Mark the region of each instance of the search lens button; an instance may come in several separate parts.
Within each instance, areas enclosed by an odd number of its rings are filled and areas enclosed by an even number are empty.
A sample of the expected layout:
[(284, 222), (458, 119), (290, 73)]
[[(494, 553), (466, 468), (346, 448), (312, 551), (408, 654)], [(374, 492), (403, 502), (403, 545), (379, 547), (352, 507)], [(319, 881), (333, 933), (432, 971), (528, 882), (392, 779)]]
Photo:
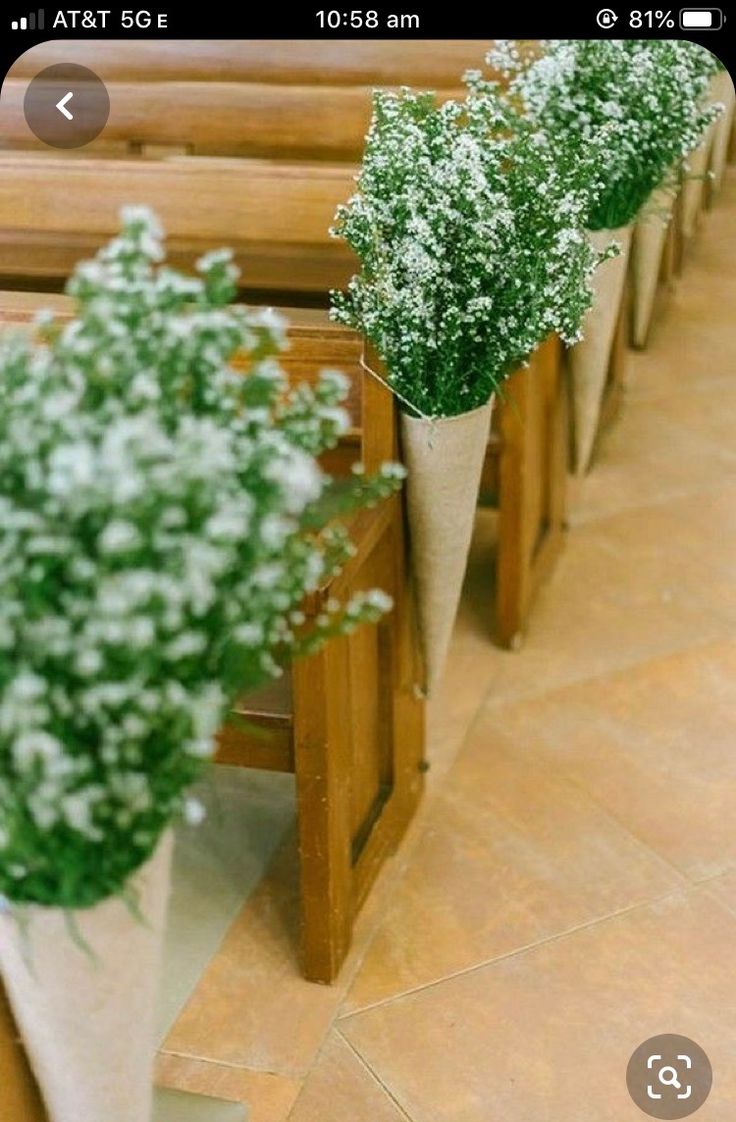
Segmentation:
[(713, 1079), (712, 1067), (704, 1050), (693, 1040), (677, 1034), (663, 1034), (647, 1040), (636, 1049), (629, 1061), (626, 1078), (630, 1096), (643, 1113), (653, 1118), (672, 1120), (687, 1118), (701, 1108), (710, 1095)]

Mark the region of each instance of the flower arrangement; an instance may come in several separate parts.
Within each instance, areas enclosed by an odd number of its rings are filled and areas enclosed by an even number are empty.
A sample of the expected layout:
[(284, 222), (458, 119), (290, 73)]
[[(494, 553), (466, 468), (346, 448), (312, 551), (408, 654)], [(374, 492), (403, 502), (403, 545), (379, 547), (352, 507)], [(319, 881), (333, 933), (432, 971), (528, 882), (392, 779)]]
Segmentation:
[(590, 301), (589, 280), (598, 259), (582, 234), (594, 171), (591, 161), (565, 144), (553, 145), (476, 73), (467, 99), (437, 105), (432, 93), (377, 91), (357, 192), (337, 213), (333, 234), (346, 240), (362, 262), (346, 292), (332, 294), (334, 319), (362, 330), (373, 342), (386, 367), (389, 382), (408, 411), (436, 417), (456, 416), (486, 403), (497, 388), (553, 330), (573, 342)]
[(559, 138), (575, 138), (581, 150), (593, 151), (601, 173), (602, 189), (594, 197), (585, 223), (590, 230), (617, 229), (632, 222), (655, 188), (661, 185), (697, 143), (720, 109), (705, 102), (708, 84), (718, 62), (704, 47), (684, 40), (601, 40), (547, 40), (542, 54), (533, 55), (516, 41), (498, 41), (486, 60), (509, 80), (508, 93), (545, 131), (554, 145)]
[[(93, 261), (80, 265), (68, 288), (80, 305), (77, 318), (64, 326), (42, 319), (43, 347), (24, 337), (5, 338), (0, 347), (0, 742), (0, 892), (11, 901), (81, 909), (128, 889), (128, 877), (148, 858), (171, 818), (186, 807), (186, 789), (211, 755), (213, 736), (234, 694), (278, 673), (286, 659), (366, 619), (376, 619), (391, 605), (382, 593), (369, 591), (346, 605), (334, 605), (309, 628), (299, 611), (300, 599), (342, 565), (351, 547), (345, 531), (331, 521), (333, 509), (373, 502), (397, 487), (402, 469), (390, 465), (374, 480), (358, 476), (340, 497), (313, 457), (334, 442), (346, 424), (343, 376), (326, 371), (317, 385), (289, 391), (276, 357), (283, 344), (283, 324), (273, 312), (230, 307), (237, 274), (226, 250), (200, 259), (197, 277), (184, 276), (163, 265), (162, 231), (147, 210), (127, 208), (120, 233)], [(250, 363), (244, 377), (227, 362), (236, 348)]]

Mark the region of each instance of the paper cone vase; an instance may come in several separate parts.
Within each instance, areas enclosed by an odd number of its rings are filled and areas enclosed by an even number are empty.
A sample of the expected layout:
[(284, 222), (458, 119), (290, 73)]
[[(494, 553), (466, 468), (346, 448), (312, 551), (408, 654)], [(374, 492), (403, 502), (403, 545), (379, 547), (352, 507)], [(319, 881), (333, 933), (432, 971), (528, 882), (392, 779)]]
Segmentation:
[(460, 598), (472, 535), (482, 468), (487, 446), (493, 401), (463, 415), (429, 421), (402, 415), (402, 440), (407, 477), (406, 488), (412, 563), (417, 599), (418, 620), (424, 658), (426, 694), (431, 694), (442, 673)]
[(0, 917), (0, 969), (23, 1041), (43, 1095), (50, 1122), (150, 1122), (155, 1041), (155, 1010), (159, 983), (161, 951), (169, 889), (172, 836), (168, 833), (147, 865), (133, 878), (142, 919), (135, 917), (123, 901), (114, 897), (88, 910), (74, 912), (76, 926), (89, 951), (73, 939), (63, 910), (33, 906), (24, 909), (25, 921), (21, 928), (9, 912)]
[(736, 97), (733, 80), (728, 72), (724, 70), (715, 75), (711, 83), (711, 100), (724, 104), (724, 110), (714, 125), (714, 132), (710, 160), (711, 184), (713, 192), (717, 192), (721, 187), (728, 156), (729, 141), (733, 127), (736, 104)]
[(604, 261), (596, 270), (593, 277), (593, 303), (586, 315), (583, 326), (584, 338), (571, 349), (569, 358), (572, 384), (575, 456), (576, 471), (582, 475), (588, 468), (598, 428), (603, 394), (608, 374), (614, 338), (620, 312), (627, 269), (632, 227), (628, 226), (612, 230), (591, 231), (587, 234), (595, 250), (602, 251), (614, 240), (620, 244), (621, 250), (619, 256)]
[(713, 123), (706, 132), (700, 144), (690, 152), (685, 161), (681, 200), (681, 226), (683, 237), (688, 240), (695, 232), (704, 203), (706, 187), (715, 123)]
[(631, 250), (631, 269), (633, 293), (632, 320), (632, 342), (635, 347), (643, 348), (647, 341), (669, 225), (672, 219), (676, 188), (672, 187), (662, 187), (655, 190), (637, 220), (633, 234)]

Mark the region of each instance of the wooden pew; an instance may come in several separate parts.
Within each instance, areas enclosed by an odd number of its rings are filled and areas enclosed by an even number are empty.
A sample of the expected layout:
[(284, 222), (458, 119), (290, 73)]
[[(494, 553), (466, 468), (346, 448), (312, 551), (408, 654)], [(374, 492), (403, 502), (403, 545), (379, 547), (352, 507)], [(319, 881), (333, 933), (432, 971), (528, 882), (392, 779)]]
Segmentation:
[[(116, 109), (101, 139), (115, 150), (96, 155), (44, 154), (15, 150), (0, 156), (0, 283), (15, 287), (57, 287), (75, 265), (115, 231), (120, 204), (144, 200), (164, 218), (173, 262), (186, 266), (211, 245), (231, 244), (243, 273), (243, 293), (248, 299), (326, 303), (326, 289), (344, 286), (357, 265), (347, 247), (327, 236), (337, 204), (351, 193), (358, 166), (335, 160), (358, 159), (370, 113), (370, 83), (436, 86), (441, 97), (457, 95), (458, 74), (483, 59), (488, 43), (423, 43), (360, 43), (172, 44), (105, 43), (75, 45), (75, 58), (89, 63), (109, 84)], [(522, 391), (523, 373), (508, 385), (509, 403), (497, 409), (486, 474), (495, 478), (503, 532), (499, 541), (495, 603), (496, 637), (502, 646), (519, 646), (532, 598), (525, 590), (536, 586), (546, 565), (536, 566), (537, 556), (554, 556), (562, 541), (563, 517), (537, 494), (564, 496), (563, 458), (557, 454), (534, 456), (533, 449), (565, 437), (567, 401), (563, 392), (554, 395), (555, 411), (535, 407), (537, 390)], [(19, 108), (29, 75), (61, 58), (59, 44), (49, 43), (28, 52), (12, 70), (0, 101), (0, 133), (14, 149), (27, 142), (29, 133)], [(186, 119), (163, 111), (183, 84), (207, 109)], [(514, 446), (502, 433), (508, 408), (507, 430), (530, 442), (525, 458), (513, 455), (500, 471), (505, 448)], [(276, 115), (264, 128), (257, 114), (241, 113), (246, 96)], [(536, 522), (537, 549), (531, 552), (518, 536), (520, 526)], [(325, 97), (330, 126), (326, 130), (312, 96)], [(542, 475), (530, 484), (527, 470), (533, 459)], [(229, 156), (180, 155), (215, 150)], [(519, 519), (513, 511), (520, 502), (528, 502)], [(526, 572), (514, 573), (524, 557)], [(251, 159), (268, 151), (269, 159)]]
[(467, 40), (431, 41), (343, 40), (139, 41), (82, 41), (46, 42), (30, 49), (12, 67), (3, 86), (2, 142), (10, 147), (41, 147), (23, 119), (22, 102), (28, 80), (47, 66), (71, 60), (90, 68), (106, 83), (111, 99), (111, 115), (103, 135), (84, 151), (131, 151), (173, 149), (187, 154), (359, 161), (371, 113), (371, 96), (374, 86), (397, 87), (403, 85), (437, 90), (440, 98), (463, 96), (462, 75), (466, 69), (481, 67), (490, 42)]
[[(393, 596), (394, 608), (375, 626), (363, 626), (349, 636), (330, 641), (320, 652), (295, 663), (284, 681), (238, 703), (233, 720), (220, 734), (217, 762), (296, 773), (301, 877), (303, 966), (307, 978), (325, 983), (334, 979), (349, 948), (353, 921), (383, 863), (397, 846), (419, 800), (423, 785), (424, 706), (414, 689), (421, 676), (417, 660), (412, 604), (408, 588), (402, 495), (396, 495), (375, 508), (359, 512), (349, 525), (356, 551), (340, 574), (308, 598), (303, 608), (308, 616), (319, 614), (331, 597), (344, 601), (356, 592), (378, 586)], [(325, 312), (286, 309), (291, 325), (283, 365), (292, 381), (312, 380), (325, 367), (341, 368), (352, 382), (348, 404), (353, 424), (339, 448), (329, 455), (328, 467), (337, 473), (361, 459), (369, 472), (397, 455), (397, 422), (394, 397), (359, 365), (363, 342), (354, 332), (328, 322)], [(62, 319), (71, 315), (73, 304), (67, 297), (0, 292), (0, 330), (29, 322), (40, 307), (52, 307)]]

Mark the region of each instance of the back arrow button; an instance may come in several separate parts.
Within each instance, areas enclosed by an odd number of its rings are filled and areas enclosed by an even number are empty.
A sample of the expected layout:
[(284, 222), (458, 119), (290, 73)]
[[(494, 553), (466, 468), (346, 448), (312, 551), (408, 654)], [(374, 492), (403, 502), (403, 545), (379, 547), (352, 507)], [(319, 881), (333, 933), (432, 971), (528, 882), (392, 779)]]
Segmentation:
[(56, 107), (69, 121), (73, 120), (73, 114), (66, 108), (66, 104), (73, 96), (73, 92), (69, 91), (56, 103)]
[(85, 67), (71, 63), (59, 63), (43, 69), (30, 81), (25, 92), (23, 105), (26, 121), (30, 129), (44, 144), (61, 149), (75, 149), (91, 143), (103, 132), (110, 114), (110, 99), (104, 84), (94, 72)]

